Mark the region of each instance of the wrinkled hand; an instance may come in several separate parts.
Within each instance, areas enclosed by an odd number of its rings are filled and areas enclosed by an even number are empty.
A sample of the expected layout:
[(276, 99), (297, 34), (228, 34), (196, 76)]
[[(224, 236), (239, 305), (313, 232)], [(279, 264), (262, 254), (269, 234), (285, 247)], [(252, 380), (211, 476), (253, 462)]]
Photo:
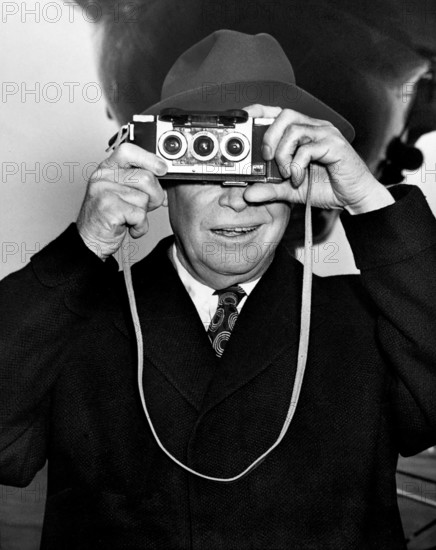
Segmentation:
[(354, 215), (386, 206), (395, 202), (391, 195), (372, 175), (366, 165), (339, 130), (329, 122), (309, 117), (293, 110), (259, 105), (252, 105), (244, 109), (253, 117), (271, 117), (276, 118), (264, 135), (262, 153), (265, 160), (276, 159), (282, 176), (287, 181), (277, 184), (256, 184), (249, 186), (244, 194), (246, 200), (252, 202), (263, 202), (285, 200), (294, 203), (306, 203), (308, 182), (306, 170), (310, 162), (313, 182), (311, 200), (312, 205), (324, 209), (344, 208)]
[(77, 221), (77, 228), (86, 245), (101, 258), (105, 259), (116, 252), (121, 245), (127, 229), (133, 238), (139, 238), (148, 231), (147, 213), (167, 203), (166, 193), (162, 188), (156, 176), (163, 176), (167, 171), (167, 165), (162, 159), (136, 145), (127, 143), (122, 145), (100, 164), (96, 171), (90, 177), (86, 193)]

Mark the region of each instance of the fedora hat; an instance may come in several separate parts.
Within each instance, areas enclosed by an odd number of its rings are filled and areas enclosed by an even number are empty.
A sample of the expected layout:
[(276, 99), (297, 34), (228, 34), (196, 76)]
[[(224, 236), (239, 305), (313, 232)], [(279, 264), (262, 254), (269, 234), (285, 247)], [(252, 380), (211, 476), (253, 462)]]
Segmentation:
[(230, 109), (240, 109), (248, 105), (256, 103), (292, 109), (312, 117), (329, 121), (340, 130), (347, 140), (351, 141), (354, 137), (354, 130), (350, 123), (335, 111), (313, 96), (296, 85), (294, 72), (291, 64), (282, 48), (275, 38), (265, 33), (251, 35), (230, 30), (218, 30), (191, 47), (178, 58), (169, 71), (163, 83), (160, 100), (142, 113), (158, 115), (163, 108), (174, 107), (188, 110), (219, 111)]

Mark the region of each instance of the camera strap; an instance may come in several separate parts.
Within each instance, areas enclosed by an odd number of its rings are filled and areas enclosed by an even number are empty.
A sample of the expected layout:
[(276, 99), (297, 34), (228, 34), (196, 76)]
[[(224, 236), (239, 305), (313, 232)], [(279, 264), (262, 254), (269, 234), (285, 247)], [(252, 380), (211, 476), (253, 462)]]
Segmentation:
[[(241, 472), (233, 477), (225, 478), (220, 478), (207, 475), (194, 470), (181, 462), (168, 451), (160, 440), (150, 417), (143, 390), (143, 340), (131, 276), (128, 246), (122, 246), (122, 264), (131, 313), (136, 334), (138, 361), (138, 375), (137, 379), (140, 396), (145, 415), (152, 433), (159, 447), (176, 464), (191, 474), (208, 480), (220, 482), (233, 482), (245, 476), (258, 466), (279, 444), (286, 434), (295, 412), (298, 402), (302, 385), (308, 354), (311, 308), (312, 276), (312, 243), (313, 239), (312, 230), (311, 205), (312, 175), (309, 164), (306, 172), (307, 186), (307, 193), (305, 211), (304, 265), (303, 272), (302, 297), (297, 368), (289, 407), (281, 430), (276, 440), (268, 449)], [(129, 235), (127, 231), (125, 240), (129, 241)]]

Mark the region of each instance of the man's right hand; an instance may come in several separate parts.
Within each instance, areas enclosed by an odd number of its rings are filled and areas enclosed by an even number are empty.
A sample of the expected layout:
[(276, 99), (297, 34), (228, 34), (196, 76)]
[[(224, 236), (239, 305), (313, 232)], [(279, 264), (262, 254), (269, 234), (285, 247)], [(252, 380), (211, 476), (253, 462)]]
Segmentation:
[(133, 238), (139, 238), (148, 231), (147, 213), (167, 203), (167, 196), (156, 176), (163, 176), (168, 169), (164, 160), (134, 144), (126, 143), (117, 148), (108, 158), (104, 160), (90, 177), (85, 197), (77, 221), (77, 228), (86, 245), (103, 260), (114, 254), (120, 247), (127, 229)]

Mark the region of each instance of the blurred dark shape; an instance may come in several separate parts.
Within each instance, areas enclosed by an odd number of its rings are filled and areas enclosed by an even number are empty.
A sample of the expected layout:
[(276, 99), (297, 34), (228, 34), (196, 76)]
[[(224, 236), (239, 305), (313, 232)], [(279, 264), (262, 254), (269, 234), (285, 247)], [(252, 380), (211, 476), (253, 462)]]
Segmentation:
[[(421, 86), (421, 79), (429, 74), (436, 51), (436, 3), (432, 1), (358, 0), (221, 0), (187, 0), (177, 3), (170, 0), (98, 0), (82, 1), (78, 4), (94, 13), (98, 4), (102, 16), (97, 19), (97, 46), (99, 53), (99, 71), (111, 114), (121, 124), (160, 99), (160, 92), (164, 78), (177, 57), (189, 47), (217, 29), (226, 28), (248, 33), (268, 32), (280, 42), (294, 67), (297, 84), (321, 99), (340, 113), (354, 125), (357, 137), (353, 145), (375, 175), (379, 177), (387, 149), (393, 138), (406, 135), (404, 129), (408, 125), (406, 143), (411, 146), (421, 134), (436, 128), (436, 101)], [(338, 212), (315, 212), (316, 241), (327, 237)], [(288, 242), (300, 243), (303, 233), (299, 207), (295, 207), (295, 215), (287, 233)], [(254, 98), (247, 98), (247, 104), (256, 102)]]
[(408, 143), (415, 143), (421, 135), (436, 130), (436, 53), (427, 51), (420, 52), (430, 60), (430, 66), (428, 70), (417, 83), (415, 96), (411, 110), (408, 118), (407, 127), (408, 125), (407, 140)]
[(385, 160), (381, 162), (379, 181), (385, 185), (389, 185), (401, 183), (404, 179), (403, 170), (417, 170), (423, 164), (424, 158), (422, 152), (417, 148), (403, 142), (399, 136), (392, 139), (387, 148)]

